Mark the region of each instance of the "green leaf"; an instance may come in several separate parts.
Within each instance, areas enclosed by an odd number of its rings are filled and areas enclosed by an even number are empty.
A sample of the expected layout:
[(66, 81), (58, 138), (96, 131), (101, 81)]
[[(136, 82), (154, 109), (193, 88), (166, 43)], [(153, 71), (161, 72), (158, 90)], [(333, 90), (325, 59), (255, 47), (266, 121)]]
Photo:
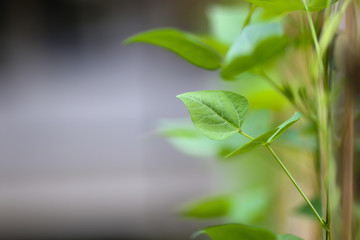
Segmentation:
[(292, 117), (277, 127), (277, 132), (269, 139), (267, 143), (270, 143), (280, 136), (283, 133), (295, 123), (302, 117), (302, 114), (298, 112), (295, 112)]
[[(162, 119), (159, 123), (156, 129), (156, 134), (167, 138), (167, 139), (172, 146), (182, 153), (197, 157), (208, 159), (210, 157), (219, 157), (222, 159), (240, 145), (245, 145), (248, 141), (248, 139), (242, 135), (236, 134), (222, 141), (214, 141), (201, 133), (193, 124), (190, 119), (186, 120), (182, 119)], [(245, 121), (241, 127), (243, 132), (256, 136), (271, 128), (270, 121), (263, 121), (263, 119), (270, 119), (270, 111), (266, 109), (256, 110), (256, 109), (246, 114), (247, 121)], [(299, 140), (298, 136), (294, 136), (295, 140)]]
[(221, 146), (218, 146), (220, 142), (214, 141), (210, 139), (205, 136), (194, 127), (191, 121), (185, 121), (182, 119), (174, 119), (170, 120), (163, 120), (159, 125), (156, 131), (157, 134), (167, 138), (170, 144), (179, 151), (189, 155), (199, 157), (203, 157), (207, 158), (217, 156), (220, 150)]
[[(302, 0), (286, 0), (288, 1), (280, 0), (266, 0), (268, 1), (260, 0), (247, 0), (247, 1), (255, 4), (266, 9), (276, 12), (281, 13), (292, 12), (290, 11), (304, 10), (305, 8), (303, 4)], [(310, 0), (309, 3), (309, 10), (313, 12), (322, 10), (327, 7), (327, 0)], [(332, 1), (332, 3), (336, 2), (337, 1)]]
[(252, 140), (246, 144), (237, 149), (226, 156), (224, 157), (227, 158), (228, 158), (232, 156), (248, 152), (262, 145), (265, 145), (270, 138), (277, 132), (277, 129), (272, 129), (264, 134)]
[(248, 9), (246, 9), (242, 6), (233, 6), (215, 5), (211, 5), (207, 10), (207, 14), (209, 22), (210, 31), (215, 38), (225, 43), (230, 44), (234, 41), (239, 34), (244, 23), (248, 13)]
[(222, 77), (226, 79), (233, 79), (240, 74), (253, 68), (258, 67), (269, 61), (285, 49), (288, 39), (283, 33), (282, 25), (279, 23), (263, 23), (259, 24), (248, 25), (241, 33), (230, 48), (226, 56), (224, 65), (221, 72)]
[(256, 5), (275, 12), (287, 12), (299, 10), (304, 8), (304, 7), (301, 0), (286, 0), (288, 1), (280, 0), (266, 0), (268, 1), (260, 0), (246, 0)]
[[(309, 10), (313, 12), (318, 11), (320, 11), (327, 7), (328, 1), (329, 0), (312, 0), (310, 1), (309, 2)], [(338, 1), (339, 0), (330, 0), (330, 4), (332, 4)]]
[[(304, 203), (295, 210), (298, 213), (309, 217), (312, 218), (316, 219), (316, 217), (313, 211), (309, 206), (307, 203)], [(310, 200), (317, 212), (321, 215), (322, 215), (322, 208), (321, 197), (319, 196), (316, 197)]]
[(296, 112), (292, 117), (277, 127), (252, 140), (248, 143), (242, 146), (226, 156), (226, 158), (236, 155), (248, 152), (262, 145), (268, 144), (275, 140), (278, 137), (283, 133), (297, 121), (301, 118), (302, 114), (298, 112)]
[(280, 234), (278, 235), (277, 236), (277, 240), (303, 240), (303, 239), (293, 235), (289, 234)]
[(205, 234), (209, 236), (213, 240), (276, 240), (276, 235), (268, 230), (256, 227), (249, 226), (241, 224), (224, 224), (226, 225), (221, 225), (209, 227), (202, 230), (194, 234), (194, 238), (201, 234)]
[[(229, 222), (234, 222), (252, 224), (263, 223), (267, 216), (272, 214), (271, 213), (273, 205), (274, 194), (268, 187), (263, 185), (261, 186), (257, 186), (253, 185), (249, 186), (245, 189), (242, 189), (239, 194), (233, 195), (231, 199), (232, 206), (231, 210), (228, 214), (227, 218)], [(266, 178), (265, 175), (261, 175), (264, 177), (269, 181), (269, 178)], [(242, 169), (247, 167), (242, 165)]]
[(225, 221), (236, 222), (256, 223), (261, 220), (271, 207), (273, 194), (265, 187), (250, 187), (247, 189), (243, 189), (240, 193), (222, 196), (219, 196), (203, 199), (188, 203), (181, 207), (179, 212), (183, 217), (198, 218), (222, 218), (227, 220)]
[(219, 68), (222, 60), (220, 54), (215, 50), (210, 47), (201, 41), (197, 37), (197, 36), (174, 29), (168, 28), (163, 29), (158, 29), (144, 32), (131, 37), (125, 40), (124, 43), (127, 44), (138, 43), (136, 42), (146, 43), (158, 46), (164, 48), (173, 52), (186, 60), (191, 63), (197, 66), (205, 69), (214, 70)]
[(177, 97), (182, 100), (188, 109), (192, 120), (196, 128), (197, 128), (205, 135), (210, 138), (219, 140), (224, 139), (240, 131), (244, 118), (248, 110), (248, 103), (245, 97), (235, 93), (224, 91), (200, 91), (196, 92), (191, 92), (178, 95)]
[(215, 38), (210, 36), (198, 36), (198, 39), (202, 41), (202, 42), (210, 47), (216, 51), (221, 55), (221, 58), (224, 58), (229, 48), (229, 46), (228, 45), (221, 42)]
[(227, 215), (229, 213), (231, 206), (230, 198), (228, 197), (217, 197), (215, 198), (211, 198), (192, 203), (185, 206), (181, 212), (181, 215), (188, 217), (197, 218), (210, 218), (223, 217)]

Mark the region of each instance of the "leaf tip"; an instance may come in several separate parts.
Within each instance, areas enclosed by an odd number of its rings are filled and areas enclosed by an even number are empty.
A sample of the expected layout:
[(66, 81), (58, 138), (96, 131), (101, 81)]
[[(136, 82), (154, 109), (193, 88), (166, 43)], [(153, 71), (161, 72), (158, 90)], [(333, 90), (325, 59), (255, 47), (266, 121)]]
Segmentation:
[(194, 233), (190, 236), (190, 239), (194, 240), (196, 238), (200, 235), (205, 233), (205, 231), (204, 230), (200, 230)]
[(132, 44), (134, 41), (133, 40), (134, 36), (131, 36), (122, 41), (122, 44), (125, 46)]
[(303, 114), (299, 112), (295, 112), (294, 115), (296, 118), (300, 119), (303, 115)]
[(175, 97), (177, 98), (181, 100), (182, 100), (184, 96), (186, 93), (181, 93), (183, 94), (179, 94)]

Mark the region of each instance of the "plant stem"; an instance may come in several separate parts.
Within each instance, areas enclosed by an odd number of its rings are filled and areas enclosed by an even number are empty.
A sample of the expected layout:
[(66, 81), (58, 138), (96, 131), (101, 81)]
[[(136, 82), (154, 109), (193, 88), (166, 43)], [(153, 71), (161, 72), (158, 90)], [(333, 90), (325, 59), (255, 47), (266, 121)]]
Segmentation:
[(242, 27), (242, 30), (250, 23), (252, 15), (256, 9), (258, 7), (254, 4), (250, 4), (249, 11), (249, 12), (246, 18)]
[(255, 139), (242, 131), (240, 130), (239, 130), (239, 133), (244, 136), (252, 140)]
[(313, 212), (319, 221), (323, 228), (327, 230), (327, 227), (325, 222), (318, 213), (310, 201), (305, 194), (301, 189), (295, 180), (277, 155), (274, 151), (270, 146), (269, 144), (265, 144), (265, 146), (270, 152), (287, 175), (294, 185), (299, 192), (302, 196)]
[(316, 51), (318, 60), (320, 65), (321, 71), (325, 70), (324, 69), (324, 67), (322, 63), (322, 59), (321, 54), (320, 47), (316, 32), (313, 20), (312, 19), (311, 14), (309, 10), (308, 6), (306, 2), (306, 0), (302, 0), (302, 2), (304, 6), (307, 16), (313, 41)]
[[(287, 175), (292, 182), (295, 186), (306, 202), (312, 210), (319, 221), (322, 227), (328, 232), (328, 230), (327, 226), (325, 222), (321, 217), (312, 204), (295, 180), (277, 155), (274, 151), (270, 146), (270, 145), (266, 143), (264, 145), (270, 152)], [(239, 129), (239, 133), (244, 136), (252, 140), (253, 139), (255, 139), (242, 131), (240, 130)]]

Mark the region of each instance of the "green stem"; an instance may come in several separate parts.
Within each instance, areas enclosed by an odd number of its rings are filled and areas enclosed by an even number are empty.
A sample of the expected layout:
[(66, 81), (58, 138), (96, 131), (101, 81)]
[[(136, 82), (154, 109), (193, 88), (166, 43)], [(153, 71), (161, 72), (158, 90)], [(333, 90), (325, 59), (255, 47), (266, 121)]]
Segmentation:
[(240, 130), (239, 130), (239, 133), (244, 136), (252, 140), (255, 139), (242, 131)]
[(252, 15), (256, 9), (258, 7), (254, 4), (250, 4), (249, 12), (246, 18), (242, 27), (242, 30), (250, 23)]
[(312, 210), (315, 215), (324, 229), (327, 229), (326, 223), (325, 222), (318, 213), (310, 201), (301, 189), (295, 180), (277, 155), (274, 151), (270, 146), (269, 144), (265, 144), (265, 146), (270, 152), (287, 175), (294, 185), (299, 192)]
[[(267, 148), (287, 175), (295, 186), (306, 202), (312, 210), (316, 216), (320, 223), (323, 228), (327, 231), (328, 231), (328, 228), (325, 222), (318, 213), (310, 201), (305, 194), (301, 189), (295, 180), (277, 155), (274, 151), (270, 146), (270, 145), (266, 143), (264, 146)], [(244, 136), (252, 140), (253, 139), (255, 139), (242, 131), (240, 130), (239, 129), (239, 133)]]
[(316, 51), (318, 60), (322, 71), (324, 70), (324, 67), (322, 63), (322, 60), (320, 47), (316, 32), (313, 20), (312, 19), (311, 14), (309, 10), (308, 6), (306, 2), (306, 0), (302, 0), (302, 2), (304, 6), (307, 16), (313, 41)]

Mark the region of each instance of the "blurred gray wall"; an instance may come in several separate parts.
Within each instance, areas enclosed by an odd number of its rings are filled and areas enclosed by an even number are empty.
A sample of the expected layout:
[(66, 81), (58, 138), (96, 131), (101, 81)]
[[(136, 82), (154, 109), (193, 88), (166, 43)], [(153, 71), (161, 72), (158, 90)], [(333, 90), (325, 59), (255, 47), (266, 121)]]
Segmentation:
[(25, 238), (40, 236), (51, 239), (79, 238), (158, 239), (188, 239), (191, 233), (206, 224), (198, 222), (189, 222), (178, 218), (173, 214), (176, 207), (181, 203), (212, 192), (216, 189), (218, 175), (212, 162), (193, 159), (177, 152), (165, 140), (153, 134), (159, 118), (188, 117), (186, 109), (175, 96), (183, 92), (215, 88), (216, 74), (198, 69), (168, 52), (151, 46), (139, 45), (124, 47), (121, 42), (132, 34), (155, 27), (174, 26), (190, 31), (206, 31), (205, 7), (210, 1), (186, 1), (132, 0), (110, 1), (95, 0), (73, 1), (11, 1), (0, 1), (0, 223), (0, 237), (7, 239), (18, 237)]

